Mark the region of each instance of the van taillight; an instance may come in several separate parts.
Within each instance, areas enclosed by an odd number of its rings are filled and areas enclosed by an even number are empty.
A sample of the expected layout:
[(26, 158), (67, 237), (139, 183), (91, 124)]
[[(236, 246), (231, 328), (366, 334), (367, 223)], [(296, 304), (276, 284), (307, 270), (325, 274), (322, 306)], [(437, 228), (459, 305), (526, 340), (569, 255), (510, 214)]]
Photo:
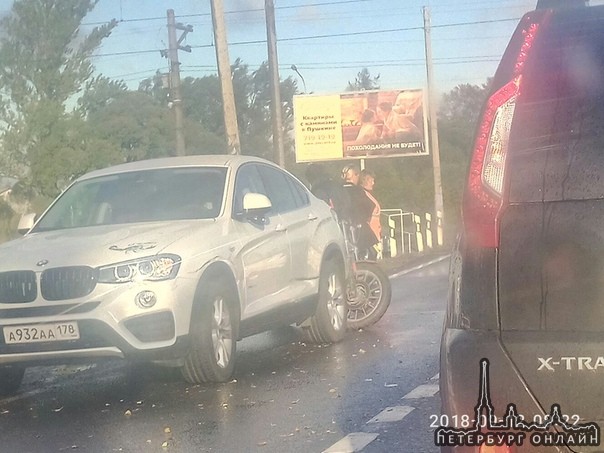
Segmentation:
[(464, 222), (468, 238), (473, 244), (484, 247), (496, 247), (498, 243), (498, 217), (501, 209), (506, 156), (507, 156), (509, 138), (521, 77), (521, 75), (504, 86), (489, 98), (475, 143), (468, 179), (468, 183), (464, 197)]
[(534, 19), (545, 20), (548, 14), (542, 13), (526, 16), (521, 24), (522, 32), (520, 36), (522, 41), (517, 49), (512, 71), (509, 75), (512, 79), (496, 91), (488, 100), (483, 113), (475, 141), (468, 179), (463, 201), (463, 217), (466, 236), (470, 244), (481, 247), (494, 248), (499, 244), (499, 218), (503, 204), (506, 161), (508, 155), (510, 134), (517, 100), (519, 95), (525, 64), (541, 24)]

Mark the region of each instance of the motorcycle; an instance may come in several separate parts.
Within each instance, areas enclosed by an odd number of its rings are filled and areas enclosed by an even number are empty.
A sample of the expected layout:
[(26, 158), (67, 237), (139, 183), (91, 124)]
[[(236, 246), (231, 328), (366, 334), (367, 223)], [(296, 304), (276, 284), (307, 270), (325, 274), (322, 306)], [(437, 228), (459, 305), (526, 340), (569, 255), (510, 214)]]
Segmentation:
[(348, 257), (352, 271), (352, 280), (348, 285), (347, 297), (348, 301), (348, 328), (356, 330), (370, 326), (378, 322), (383, 316), (390, 305), (392, 292), (389, 278), (376, 261), (368, 260), (357, 247), (357, 239), (358, 228), (345, 222), (339, 222), (344, 235)]

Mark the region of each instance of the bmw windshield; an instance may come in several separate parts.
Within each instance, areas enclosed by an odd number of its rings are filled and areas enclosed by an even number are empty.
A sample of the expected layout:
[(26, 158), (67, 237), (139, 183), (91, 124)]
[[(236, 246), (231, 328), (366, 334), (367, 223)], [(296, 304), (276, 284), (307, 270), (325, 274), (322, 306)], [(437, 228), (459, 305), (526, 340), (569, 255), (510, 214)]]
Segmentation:
[(35, 232), (92, 226), (191, 219), (209, 219), (217, 217), (221, 213), (226, 173), (224, 168), (203, 167), (205, 168), (175, 168), (119, 173), (76, 182), (56, 201), (40, 220), (33, 231)]

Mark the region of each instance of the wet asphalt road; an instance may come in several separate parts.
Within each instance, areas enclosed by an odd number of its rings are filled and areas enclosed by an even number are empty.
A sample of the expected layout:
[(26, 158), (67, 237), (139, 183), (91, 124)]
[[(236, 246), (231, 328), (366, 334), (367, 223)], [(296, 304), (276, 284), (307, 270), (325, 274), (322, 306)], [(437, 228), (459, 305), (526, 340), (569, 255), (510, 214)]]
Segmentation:
[[(376, 452), (435, 452), (430, 424), (438, 414), (440, 402), (434, 391), (438, 382), (438, 346), (446, 293), (448, 260), (393, 278), (393, 301), (383, 319), (371, 329), (350, 333), (345, 341), (337, 345), (321, 346), (305, 343), (299, 329), (288, 328), (247, 338), (238, 344), (238, 364), (233, 382), (218, 385), (192, 386), (183, 382), (176, 371), (146, 365), (106, 362), (90, 367), (41, 367), (28, 369), (20, 394), (0, 401), (0, 452), (57, 452), (66, 451), (109, 452), (321, 452), (351, 451)], [(420, 398), (405, 398), (411, 391), (419, 391)], [(406, 413), (404, 418), (393, 416)]]

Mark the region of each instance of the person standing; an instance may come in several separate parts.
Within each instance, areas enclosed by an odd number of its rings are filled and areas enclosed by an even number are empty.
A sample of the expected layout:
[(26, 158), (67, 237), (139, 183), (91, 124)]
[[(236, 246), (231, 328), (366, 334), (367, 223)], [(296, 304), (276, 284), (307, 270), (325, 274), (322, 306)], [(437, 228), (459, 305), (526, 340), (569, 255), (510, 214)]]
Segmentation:
[(344, 187), (348, 192), (351, 204), (350, 217), (351, 222), (357, 231), (356, 245), (361, 255), (372, 259), (376, 258), (374, 246), (378, 241), (369, 226), (374, 206), (367, 193), (360, 185), (360, 175), (361, 173), (357, 167), (353, 165), (346, 165), (342, 172)]
[(310, 185), (310, 190), (316, 197), (325, 201), (336, 213), (339, 220), (349, 220), (351, 207), (349, 195), (341, 184), (331, 178), (320, 164), (312, 163), (307, 168), (306, 173), (306, 177)]
[(379, 203), (372, 193), (375, 182), (375, 175), (372, 171), (365, 169), (360, 173), (359, 183), (365, 192), (366, 197), (371, 201), (372, 205), (371, 215), (368, 222), (368, 226), (375, 237), (376, 241), (372, 246), (370, 252), (370, 258), (376, 259), (381, 256), (381, 249), (382, 231), (380, 218), (381, 214), (381, 207)]

